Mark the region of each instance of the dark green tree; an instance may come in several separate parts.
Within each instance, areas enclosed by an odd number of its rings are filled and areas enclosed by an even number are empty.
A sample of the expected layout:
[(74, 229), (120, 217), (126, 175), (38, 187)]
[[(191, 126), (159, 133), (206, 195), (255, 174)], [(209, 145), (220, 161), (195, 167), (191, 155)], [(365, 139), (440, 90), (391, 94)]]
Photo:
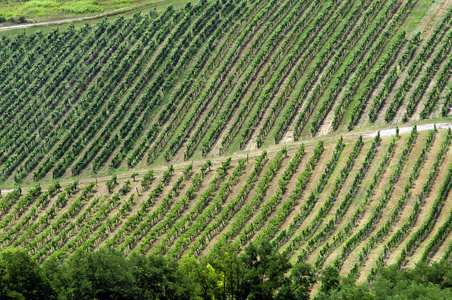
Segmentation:
[(130, 262), (133, 267), (132, 274), (136, 281), (137, 285), (140, 289), (142, 294), (140, 299), (178, 300), (191, 299), (195, 296), (198, 288), (194, 282), (194, 279), (187, 276), (180, 270), (178, 262), (169, 260), (162, 256), (151, 255), (148, 257), (134, 255), (130, 258)]
[(306, 300), (310, 299), (310, 294), (312, 285), (316, 282), (316, 276), (314, 271), (311, 265), (303, 261), (301, 257), (298, 257), (298, 261), (293, 267), (289, 276), (287, 279), (288, 281), (278, 292), (276, 299), (285, 299), (289, 300), (293, 299), (300, 300)]
[(124, 254), (116, 251), (105, 251), (89, 252), (77, 251), (68, 261), (56, 269), (59, 274), (53, 278), (58, 284), (58, 291), (61, 297), (69, 299), (97, 299), (101, 300), (105, 299), (140, 299), (141, 292), (137, 285), (132, 273), (132, 265), (124, 256)]
[(212, 267), (219, 276), (220, 296), (216, 299), (246, 299), (246, 297), (249, 293), (249, 285), (245, 281), (245, 267), (241, 258), (239, 258), (237, 251), (231, 244), (227, 244), (222, 247), (214, 248), (204, 260), (204, 264)]
[(340, 286), (340, 288), (336, 289), (330, 290), (330, 295), (324, 294), (326, 293), (320, 292), (317, 296), (316, 294), (315, 300), (339, 299), (344, 300), (370, 300), (375, 299), (375, 295), (368, 290), (367, 286), (363, 285), (355, 286), (357, 285), (351, 285), (345, 284)]
[(184, 256), (180, 262), (180, 267), (183, 274), (193, 280), (191, 284), (192, 284), (192, 289), (196, 289), (195, 293), (201, 298), (206, 300), (217, 299), (222, 299), (222, 295), (223, 289), (222, 283), (223, 275), (216, 271), (204, 258), (199, 262), (196, 258), (189, 256)]
[(291, 267), (288, 257), (286, 255), (278, 253), (268, 241), (264, 241), (257, 247), (252, 244), (245, 249), (245, 254), (242, 258), (245, 270), (245, 282), (246, 288), (242, 289), (245, 293), (243, 299), (273, 299), (279, 288), (287, 284), (285, 273), (289, 271)]
[(32, 260), (29, 254), (24, 250), (12, 248), (14, 249), (5, 249), (0, 252), (0, 299), (55, 299), (55, 294), (48, 279), (43, 274), (38, 264)]
[(328, 266), (322, 271), (322, 275), (320, 278), (321, 282), (320, 291), (329, 294), (330, 291), (339, 287), (340, 282), (340, 278), (339, 271), (336, 267), (332, 266)]

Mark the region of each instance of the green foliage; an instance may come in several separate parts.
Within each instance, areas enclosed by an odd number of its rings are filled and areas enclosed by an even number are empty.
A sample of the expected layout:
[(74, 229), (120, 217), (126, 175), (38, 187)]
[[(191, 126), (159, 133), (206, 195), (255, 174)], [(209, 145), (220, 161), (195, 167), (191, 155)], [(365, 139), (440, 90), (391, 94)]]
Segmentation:
[[(231, 167), (231, 157), (229, 157), (224, 163), (223, 161), (221, 167), (218, 168), (217, 171), (220, 176), (225, 176), (227, 174), (227, 170)], [(208, 162), (211, 165), (210, 159)]]
[(105, 9), (101, 6), (97, 5), (97, 1), (91, 0), (83, 0), (81, 1), (72, 1), (62, 6), (62, 10), (64, 11), (78, 13), (97, 12), (101, 12)]
[(62, 188), (61, 187), (58, 181), (53, 184), (53, 185), (49, 187), (48, 191), (51, 196), (52, 196), (58, 191)]
[(154, 179), (155, 178), (154, 174), (154, 170), (149, 170), (144, 176), (143, 180), (141, 181), (141, 185), (144, 189), (148, 189), (150, 185), (150, 184)]
[[(179, 262), (157, 255), (144, 256), (133, 253), (128, 257), (118, 250), (87, 252), (78, 249), (66, 261), (60, 261), (54, 258), (49, 259), (41, 266), (32, 260), (29, 254), (19, 249), (5, 249), (0, 252), (0, 299), (163, 299), (168, 300), (201, 299), (205, 300), (220, 299), (305, 300), (310, 299), (311, 289), (317, 280), (314, 269), (299, 256), (295, 264), (290, 263), (287, 256), (278, 252), (267, 240), (257, 246), (250, 244), (240, 255), (231, 243), (215, 249), (208, 255), (199, 259), (185, 255)], [(328, 266), (322, 272), (320, 290), (315, 296), (314, 300), (345, 299), (349, 300), (420, 299), (452, 299), (452, 265), (443, 261), (429, 265), (421, 263), (413, 269), (399, 270), (396, 265), (381, 269), (376, 280), (369, 285), (356, 285), (348, 278), (341, 278), (336, 267)]]
[(191, 174), (193, 173), (192, 170), (193, 170), (193, 166), (192, 164), (188, 164), (184, 169), (183, 172), (185, 179), (190, 179)]
[(137, 287), (141, 290), (145, 299), (176, 299), (188, 299), (192, 298), (200, 292), (196, 279), (188, 276), (181, 269), (179, 263), (167, 259), (161, 256), (156, 256), (152, 255), (148, 257), (134, 256), (130, 257), (130, 264), (134, 266), (132, 274), (134, 278), (136, 278)]
[(135, 181), (137, 176), (139, 176), (139, 173), (137, 172), (133, 172), (135, 173), (132, 173), (131, 177), (133, 180), (134, 181)]
[(108, 189), (109, 193), (111, 193), (113, 188), (118, 184), (117, 181), (117, 175), (115, 175), (117, 174), (113, 175), (111, 179), (109, 179), (106, 183), (106, 185)]
[(166, 171), (163, 174), (162, 182), (166, 185), (168, 185), (170, 182), (172, 175), (174, 171), (174, 169), (173, 165), (170, 165)]
[[(237, 255), (233, 245), (228, 244), (211, 252), (206, 261), (218, 272), (223, 275), (222, 280), (222, 284), (225, 294), (232, 298), (243, 299), (309, 299), (309, 295), (311, 286), (315, 281), (315, 275), (311, 266), (299, 260), (294, 266), (291, 265), (287, 256), (283, 254), (278, 253), (272, 245), (268, 241), (264, 241), (258, 246), (251, 244), (246, 248), (244, 253)], [(291, 270), (290, 275), (286, 275)]]
[(288, 278), (290, 283), (282, 287), (278, 292), (276, 299), (299, 300), (305, 300), (310, 299), (310, 294), (312, 285), (316, 283), (316, 276), (314, 271), (311, 265), (307, 263), (302, 261), (301, 257), (298, 257), (297, 263), (293, 266), (290, 274)]
[(56, 268), (52, 283), (59, 295), (71, 299), (139, 299), (141, 292), (137, 285), (132, 272), (132, 265), (125, 259), (124, 254), (114, 251), (100, 251), (92, 253), (86, 253), (82, 251), (77, 251), (68, 261)]
[(3, 249), (0, 253), (0, 299), (54, 299), (54, 293), (47, 278), (43, 274), (37, 263), (33, 261), (26, 251), (19, 249)]
[(332, 266), (328, 266), (322, 271), (322, 275), (320, 278), (321, 282), (320, 291), (329, 294), (330, 290), (334, 290), (335, 289), (339, 286), (340, 282), (339, 269), (338, 271), (337, 267)]
[(296, 300), (309, 299), (310, 289), (315, 280), (315, 273), (310, 265), (299, 260), (293, 267), (289, 262), (288, 257), (278, 253), (268, 242), (263, 242), (258, 246), (250, 245), (240, 256), (230, 244), (217, 249), (208, 256), (199, 260), (189, 256), (183, 257), (179, 263), (161, 256), (151, 255), (147, 257), (134, 254), (127, 258), (122, 253), (115, 251), (104, 251), (90, 252), (76, 251), (66, 262), (59, 264), (55, 259), (48, 260), (43, 266), (44, 273), (50, 280), (54, 289), (61, 299), (206, 299), (279, 299)]
[(122, 188), (120, 188), (119, 192), (124, 195), (125, 195), (131, 191), (131, 184), (130, 180), (127, 180)]
[(75, 181), (67, 186), (65, 189), (65, 192), (69, 194), (71, 194), (75, 193), (78, 187), (78, 180)]
[[(419, 264), (413, 269), (400, 270), (395, 265), (384, 268), (380, 270), (378, 279), (371, 284), (370, 288), (366, 285), (356, 285), (345, 278), (340, 279), (339, 283), (337, 274), (330, 274), (334, 280), (329, 284), (327, 293), (321, 288), (322, 291), (318, 293), (314, 299), (318, 300), (337, 299), (347, 299), (351, 300), (366, 299), (384, 300), (389, 299), (393, 300), (398, 299), (404, 299), (408, 300), (415, 299), (452, 299), (452, 266), (448, 263), (444, 262), (440, 262), (429, 265), (423, 263)], [(322, 278), (322, 287), (324, 282)]]

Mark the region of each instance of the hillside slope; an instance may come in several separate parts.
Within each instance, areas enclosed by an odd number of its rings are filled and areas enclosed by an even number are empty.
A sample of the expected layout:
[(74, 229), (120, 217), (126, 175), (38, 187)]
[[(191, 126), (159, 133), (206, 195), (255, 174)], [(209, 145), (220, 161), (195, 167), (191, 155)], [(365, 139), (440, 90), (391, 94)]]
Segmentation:
[(167, 11), (99, 22), (96, 26), (34, 34), (0, 38), (0, 187), (11, 189), (0, 197), (0, 247), (24, 247), (39, 263), (51, 257), (65, 260), (76, 250), (119, 249), (125, 253), (162, 254), (176, 260), (187, 254), (199, 257), (229, 242), (240, 251), (252, 242), (267, 240), (295, 261), (299, 256), (314, 265), (319, 273), (326, 265), (336, 265), (342, 274), (361, 284), (373, 278), (380, 267), (396, 263), (400, 268), (418, 263), (451, 259), (452, 248), (452, 154), (451, 150), (452, 98), (452, 1), (378, 0), (307, 1), (281, 0), (223, 0), (186, 5), (181, 11), (168, 6)]
[(104, 174), (110, 170), (154, 166), (166, 161), (195, 160), (268, 146), (276, 143), (302, 139), (369, 126), (380, 126), (413, 120), (446, 117), (450, 114), (450, 46), (452, 14), (447, 3), (433, 4), (428, 12), (423, 1), (275, 1), (231, 1), (201, 2), (176, 12), (171, 6), (162, 14), (136, 15), (128, 20), (120, 16), (115, 23), (101, 22), (94, 28), (86, 26), (79, 30), (54, 31), (50, 34), (18, 35), (14, 40), (2, 36), (0, 70), (3, 79), (0, 85), (1, 97), (0, 179), (6, 182), (55, 178), (84, 174)]
[(45, 190), (38, 186), (21, 194), (18, 189), (1, 197), (1, 247), (25, 247), (39, 262), (52, 257), (65, 259), (76, 249), (116, 248), (126, 253), (161, 254), (177, 259), (186, 254), (200, 256), (226, 243), (232, 243), (240, 250), (252, 241), (270, 240), (276, 248), (287, 253), (294, 260), (300, 255), (320, 270), (325, 266), (333, 264), (340, 268), (342, 275), (347, 275), (360, 283), (372, 277), (380, 266), (395, 263), (402, 267), (421, 261), (427, 262), (450, 258), (452, 247), (451, 237), (452, 169), (451, 131), (446, 129), (418, 131), (414, 128), (410, 133), (396, 136), (350, 139), (335, 139), (328, 142), (309, 143), (271, 153), (263, 152), (257, 157), (224, 161), (181, 169), (169, 168), (132, 179), (120, 179), (86, 185), (75, 183), (60, 189), (54, 185)]

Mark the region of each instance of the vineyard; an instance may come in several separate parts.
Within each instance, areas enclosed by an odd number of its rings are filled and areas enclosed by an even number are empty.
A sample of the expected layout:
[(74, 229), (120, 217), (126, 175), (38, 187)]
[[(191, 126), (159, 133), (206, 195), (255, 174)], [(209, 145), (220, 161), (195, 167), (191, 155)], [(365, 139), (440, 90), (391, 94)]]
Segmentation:
[[(67, 259), (75, 250), (119, 249), (125, 253), (158, 254), (177, 260), (187, 254), (200, 257), (226, 244), (242, 249), (251, 242), (271, 241), (272, 245), (295, 261), (300, 257), (319, 270), (331, 264), (356, 283), (371, 281), (382, 266), (413, 267), (416, 262), (449, 261), (452, 255), (452, 154), (450, 129), (417, 130), (417, 125), (452, 121), (452, 3), (408, 0), (332, 0), (328, 1), (286, 0), (202, 0), (177, 10), (170, 6), (162, 13), (136, 14), (130, 18), (118, 17), (115, 22), (99, 21), (97, 25), (43, 33), (0, 36), (0, 186), (16, 187), (0, 196), (0, 247), (24, 247), (39, 263), (50, 258)], [(411, 133), (372, 136), (362, 133), (397, 127), (412, 127)]]
[(429, 34), (404, 32), (401, 27), (417, 7), (417, 1), (327, 1), (323, 3), (307, 1), (275, 1), (230, 1), (200, 2), (177, 11), (170, 7), (162, 14), (135, 15), (131, 18), (118, 17), (115, 22), (101, 21), (93, 29), (87, 25), (78, 30), (71, 27), (62, 32), (55, 30), (49, 34), (18, 35), (14, 38), (2, 37), (0, 42), (1, 106), (0, 179), (5, 183), (107, 173), (117, 169), (138, 168), (174, 161), (196, 160), (269, 146), (274, 144), (351, 130), (367, 125), (404, 122), (449, 116), (451, 112), (450, 66), (452, 10), (439, 6), (436, 25)]
[(143, 177), (134, 173), (130, 179), (120, 179), (115, 175), (106, 182), (81, 185), (76, 181), (64, 187), (56, 183), (45, 189), (37, 186), (23, 193), (19, 188), (1, 198), (1, 247), (23, 247), (39, 262), (51, 258), (66, 259), (76, 250), (118, 249), (128, 254), (156, 254), (178, 259), (187, 254), (199, 257), (230, 242), (238, 249), (242, 249), (251, 242), (270, 241), (273, 246), (296, 260), (300, 256), (319, 270), (326, 265), (336, 265), (342, 274), (360, 283), (373, 278), (379, 268), (388, 264), (396, 264), (400, 267), (411, 266), (420, 261), (427, 262), (451, 259), (452, 252), (452, 192), (452, 134), (450, 130), (417, 131), (414, 126), (409, 134), (350, 140), (338, 139), (328, 143), (320, 142), (269, 152), (263, 151), (259, 156), (199, 165), (188, 164), (183, 168), (176, 169), (172, 165), (160, 171), (149, 170)]

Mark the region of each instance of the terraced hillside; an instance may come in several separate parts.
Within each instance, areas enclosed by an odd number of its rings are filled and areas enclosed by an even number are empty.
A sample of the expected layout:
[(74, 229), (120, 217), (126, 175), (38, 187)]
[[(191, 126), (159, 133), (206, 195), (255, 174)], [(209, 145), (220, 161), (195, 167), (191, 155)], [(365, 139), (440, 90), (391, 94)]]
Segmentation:
[(54, 31), (49, 34), (19, 35), (12, 39), (3, 36), (0, 41), (0, 116), (0, 179), (5, 182), (47, 179), (94, 173), (104, 174), (110, 170), (154, 166), (166, 161), (195, 160), (297, 140), (369, 126), (449, 116), (451, 103), (450, 80), (450, 48), (452, 13), (447, 2), (431, 4), (430, 11), (423, 1), (257, 1), (202, 1), (177, 12), (170, 7), (162, 14), (136, 15), (128, 20), (120, 16), (114, 23), (100, 22), (93, 28), (86, 26), (79, 30)]
[(289, 254), (294, 261), (300, 254), (320, 271), (324, 266), (334, 264), (340, 268), (342, 275), (347, 275), (360, 283), (372, 278), (378, 268), (385, 265), (412, 266), (419, 261), (450, 260), (452, 248), (452, 192), (452, 167), (451, 130), (418, 131), (414, 128), (410, 134), (345, 140), (341, 138), (323, 142), (312, 142), (237, 160), (209, 161), (202, 165), (172, 166), (138, 175), (134, 178), (112, 178), (107, 181), (87, 184), (72, 183), (62, 189), (56, 184), (45, 189), (38, 186), (23, 193), (18, 189), (1, 197), (1, 247), (25, 247), (39, 262), (52, 257), (66, 259), (76, 249), (94, 250), (101, 248), (115, 248), (129, 254), (135, 252), (144, 254), (155, 253), (178, 259), (187, 254), (202, 256), (215, 247), (231, 242), (240, 250), (253, 241), (270, 240), (276, 248)]

